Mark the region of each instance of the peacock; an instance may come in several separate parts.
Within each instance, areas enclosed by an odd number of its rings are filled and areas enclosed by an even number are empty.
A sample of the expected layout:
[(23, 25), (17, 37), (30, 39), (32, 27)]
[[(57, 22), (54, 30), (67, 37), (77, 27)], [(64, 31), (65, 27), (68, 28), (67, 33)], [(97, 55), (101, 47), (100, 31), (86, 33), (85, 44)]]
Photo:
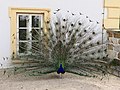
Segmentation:
[[(81, 13), (73, 13), (69, 11), (65, 11), (58, 9), (59, 10), (55, 10), (51, 16), (50, 20), (46, 21), (48, 22), (43, 22), (45, 23), (46, 31), (48, 32), (45, 32), (43, 27), (41, 27), (39, 32), (37, 29), (35, 29), (28, 33), (35, 33), (35, 35), (31, 37), (36, 38), (37, 38), (38, 42), (32, 44), (33, 48), (29, 50), (29, 54), (21, 55), (23, 56), (18, 56), (19, 59), (24, 60), (28, 60), (28, 61), (32, 60), (38, 63), (24, 64), (23, 62), (23, 64), (19, 66), (15, 65), (14, 69), (14, 73), (18, 73), (23, 72), (29, 73), (29, 75), (38, 75), (50, 73), (55, 72), (63, 74), (66, 72), (72, 73), (85, 76), (92, 76), (94, 77), (102, 74), (106, 74), (107, 72), (108, 63), (109, 61), (107, 51), (108, 38), (107, 34), (105, 30), (102, 30), (101, 25), (99, 22), (89, 19), (89, 17)], [(22, 46), (21, 44), (21, 47), (26, 48)]]

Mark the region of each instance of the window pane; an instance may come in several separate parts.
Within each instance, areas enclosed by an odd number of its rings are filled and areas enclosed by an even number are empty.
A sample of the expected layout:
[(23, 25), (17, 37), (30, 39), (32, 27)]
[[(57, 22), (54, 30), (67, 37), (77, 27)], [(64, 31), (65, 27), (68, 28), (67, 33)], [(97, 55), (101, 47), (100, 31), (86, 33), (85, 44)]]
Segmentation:
[(27, 40), (27, 29), (19, 29), (19, 40)]
[(27, 23), (28, 17), (27, 15), (19, 15), (19, 27), (27, 27)]
[(39, 38), (40, 35), (40, 33), (39, 29), (32, 29), (32, 40), (39, 40), (40, 36)]
[(40, 16), (32, 16), (32, 27), (40, 27)]
[(25, 53), (27, 50), (27, 43), (25, 42), (19, 42), (19, 53)]

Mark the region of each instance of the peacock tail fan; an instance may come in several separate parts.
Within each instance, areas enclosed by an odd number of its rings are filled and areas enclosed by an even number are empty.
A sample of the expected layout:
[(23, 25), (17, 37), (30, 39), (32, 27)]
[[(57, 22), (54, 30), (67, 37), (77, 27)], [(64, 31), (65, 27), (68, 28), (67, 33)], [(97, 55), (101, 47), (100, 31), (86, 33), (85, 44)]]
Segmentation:
[[(107, 70), (108, 65), (109, 61), (107, 53), (107, 46), (108, 42), (106, 30), (102, 30), (102, 27), (98, 22), (90, 20), (88, 17), (80, 13), (76, 14), (67, 11), (65, 12), (61, 10), (56, 10), (53, 14), (50, 21), (44, 22), (47, 30), (47, 32), (45, 32), (43, 27), (41, 27), (39, 31), (36, 29), (29, 33), (34, 33), (36, 34), (31, 37), (37, 41), (37, 42), (32, 43), (32, 47), (29, 51), (29, 53), (21, 55), (18, 55), (17, 58), (24, 62), (27, 60), (29, 62), (35, 62), (30, 64), (22, 63), (24, 64), (17, 66), (17, 64), (14, 68), (15, 73), (20, 73), (25, 72), (30, 74), (31, 75), (39, 75), (53, 72), (57, 72), (57, 71), (60, 67), (61, 64), (66, 73), (67, 72), (73, 73), (86, 76), (93, 76), (93, 77), (104, 74), (108, 73)], [(25, 48), (25, 46), (23, 47), (21, 44), (21, 48)]]

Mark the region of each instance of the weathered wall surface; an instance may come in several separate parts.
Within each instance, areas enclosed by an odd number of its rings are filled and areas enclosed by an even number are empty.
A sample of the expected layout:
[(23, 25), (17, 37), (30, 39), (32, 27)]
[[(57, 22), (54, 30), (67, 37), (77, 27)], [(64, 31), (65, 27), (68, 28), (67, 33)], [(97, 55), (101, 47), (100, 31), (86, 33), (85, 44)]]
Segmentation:
[(120, 61), (120, 0), (105, 0), (105, 4), (106, 16), (104, 20), (104, 25), (106, 29), (107, 30), (108, 30), (109, 37), (109, 41), (108, 50), (109, 48), (108, 52), (110, 57), (112, 58), (119, 59)]

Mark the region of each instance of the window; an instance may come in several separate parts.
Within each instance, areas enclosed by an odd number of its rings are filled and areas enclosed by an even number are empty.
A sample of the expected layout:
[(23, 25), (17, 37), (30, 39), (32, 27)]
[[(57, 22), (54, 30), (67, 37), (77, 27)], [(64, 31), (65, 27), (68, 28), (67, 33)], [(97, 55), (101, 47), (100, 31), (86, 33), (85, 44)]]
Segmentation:
[(9, 8), (10, 21), (11, 27), (11, 54), (13, 55), (11, 55), (13, 59), (19, 59), (19, 56), (26, 55), (27, 55), (31, 54), (31, 50), (33, 55), (34, 53), (34, 51), (37, 46), (37, 44), (38, 44), (40, 40), (38, 39), (40, 39), (39, 35), (42, 34), (41, 29), (45, 30), (44, 31), (44, 32), (48, 32), (47, 31), (45, 24), (48, 20), (49, 21), (50, 14), (50, 10), (48, 9), (26, 8)]
[[(31, 49), (36, 48), (37, 48), (37, 43), (39, 43), (39, 40), (37, 40), (41, 37), (37, 36), (41, 34), (41, 28), (43, 27), (42, 23), (43, 25), (43, 15), (41, 14), (17, 14), (17, 54), (18, 56), (32, 53), (29, 51), (32, 51), (33, 53), (35, 52)], [(36, 42), (36, 46), (35, 44)]]

